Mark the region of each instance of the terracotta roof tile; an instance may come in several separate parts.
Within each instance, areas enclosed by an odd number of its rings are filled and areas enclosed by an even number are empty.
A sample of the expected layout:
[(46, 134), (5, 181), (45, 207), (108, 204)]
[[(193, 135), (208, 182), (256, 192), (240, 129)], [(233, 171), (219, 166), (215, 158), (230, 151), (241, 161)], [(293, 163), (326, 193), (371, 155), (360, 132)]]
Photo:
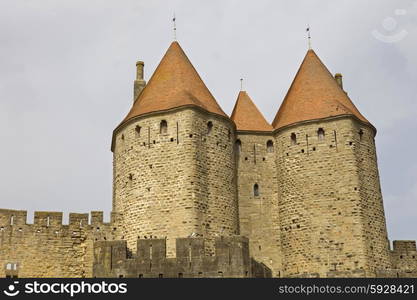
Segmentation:
[(258, 109), (247, 93), (246, 91), (240, 91), (232, 113), (231, 118), (236, 124), (237, 130), (256, 131), (272, 131), (273, 127), (267, 122), (262, 114)]
[(134, 103), (130, 111), (122, 123), (134, 117), (148, 113), (170, 109), (188, 105), (198, 106), (210, 112), (218, 114), (223, 116), (227, 116), (220, 107), (200, 77), (197, 72), (180, 46), (176, 41), (171, 44), (152, 76), (148, 83), (140, 94), (138, 98)]
[(318, 119), (334, 116), (343, 115), (353, 115), (365, 122), (370, 123), (358, 110), (347, 95), (338, 84), (332, 75), (313, 50), (309, 50), (306, 55), (274, 119), (272, 126), (276, 129), (302, 121)]

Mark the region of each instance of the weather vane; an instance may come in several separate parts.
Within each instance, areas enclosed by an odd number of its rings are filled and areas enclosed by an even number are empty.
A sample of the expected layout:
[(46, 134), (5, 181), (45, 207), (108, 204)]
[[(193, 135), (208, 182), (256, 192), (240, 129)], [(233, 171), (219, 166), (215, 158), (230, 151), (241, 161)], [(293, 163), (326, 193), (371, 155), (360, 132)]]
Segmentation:
[(176, 35), (176, 20), (175, 13), (174, 13), (172, 21), (173, 23), (174, 40), (176, 41), (177, 40)]
[(240, 81), (240, 89), (242, 92), (243, 88), (243, 78), (241, 78)]
[(308, 35), (308, 49), (311, 49), (311, 39), (310, 30), (310, 26), (308, 25), (306, 29), (306, 31)]

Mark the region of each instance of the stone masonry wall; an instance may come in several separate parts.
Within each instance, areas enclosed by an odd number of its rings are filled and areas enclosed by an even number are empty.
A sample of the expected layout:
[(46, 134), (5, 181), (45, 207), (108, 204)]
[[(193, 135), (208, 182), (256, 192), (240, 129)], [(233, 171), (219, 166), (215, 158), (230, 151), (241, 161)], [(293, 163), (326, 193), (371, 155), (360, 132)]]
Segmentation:
[[(0, 277), (17, 275), (19, 277), (92, 277), (93, 255), (93, 242), (98, 241), (120, 239), (117, 215), (112, 213), (112, 223), (103, 223), (103, 212), (92, 212), (90, 224), (88, 214), (70, 213), (69, 225), (62, 225), (62, 212), (35, 212), (34, 223), (29, 225), (26, 221), (27, 215), (26, 211), (0, 209), (0, 264), (1, 268)], [(10, 266), (17, 264), (17, 270), (10, 270)]]
[[(370, 191), (377, 193), (373, 187), (379, 187), (378, 177), (375, 173), (377, 159), (371, 159), (359, 152), (353, 142), (358, 134), (356, 120), (346, 117), (318, 122), (309, 122), (282, 129), (276, 133), (278, 180), (280, 188), (279, 193), (279, 206), (284, 276), (297, 276), (301, 273), (317, 273), (323, 277), (329, 272), (347, 272), (363, 270), (368, 277), (374, 275), (374, 267), (389, 268), (388, 255), (388, 243), (383, 242), (386, 238), (386, 232), (380, 220), (384, 218), (381, 196), (377, 194), (371, 201), (367, 196)], [(367, 231), (371, 223), (376, 229), (379, 236), (371, 243)], [(367, 173), (371, 183), (366, 183), (370, 190), (360, 191), (364, 188), (363, 177)], [(318, 128), (324, 129), (324, 139), (320, 140), (318, 134)], [(291, 133), (296, 134), (296, 144), (291, 141)], [(376, 260), (372, 253), (379, 253), (381, 257)], [(367, 129), (365, 134), (370, 134)]]
[(405, 271), (414, 271), (415, 274), (417, 274), (417, 256), (416, 241), (393, 241), (393, 249), (391, 252), (391, 257), (393, 268)]
[[(248, 237), (250, 241), (250, 254), (254, 259), (267, 265), (272, 270), (273, 276), (280, 277), (281, 263), (281, 246), (279, 225), (278, 192), (277, 174), (275, 160), (275, 146), (273, 143), (274, 139), (272, 133), (238, 132), (238, 139), (241, 143), (241, 147), (240, 154), (237, 155), (238, 177), (238, 191), (239, 207), (240, 229), (241, 235)], [(259, 196), (255, 196), (254, 190), (254, 184), (258, 185)], [(267, 148), (268, 141), (272, 142), (272, 147)]]
[[(118, 130), (115, 135), (114, 160), (114, 211), (119, 212), (123, 215), (125, 234), (129, 249), (135, 252), (137, 239), (147, 237), (167, 238), (167, 256), (175, 256), (175, 239), (187, 237), (193, 234), (207, 239), (206, 248), (207, 254), (213, 254), (215, 235), (227, 236), (239, 234), (236, 180), (236, 170), (233, 150), (234, 132), (234, 123), (217, 115), (207, 113), (195, 108), (184, 108), (162, 113), (147, 115), (128, 123)], [(161, 132), (160, 125), (163, 120), (167, 123), (167, 132)], [(213, 125), (209, 131), (208, 121)]]

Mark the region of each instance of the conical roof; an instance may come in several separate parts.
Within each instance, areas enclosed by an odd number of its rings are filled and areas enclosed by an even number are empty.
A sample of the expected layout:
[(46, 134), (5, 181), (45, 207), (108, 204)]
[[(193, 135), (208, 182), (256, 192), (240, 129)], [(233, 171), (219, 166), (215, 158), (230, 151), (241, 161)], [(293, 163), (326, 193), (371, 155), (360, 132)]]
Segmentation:
[(332, 75), (313, 50), (308, 51), (276, 115), (272, 125), (276, 129), (302, 121), (312, 120), (342, 115), (351, 115), (355, 116), (360, 120), (369, 124), (369, 122), (358, 110), (350, 99), (336, 81)]
[(128, 114), (125, 118), (122, 123), (134, 117), (152, 112), (161, 111), (188, 105), (197, 106), (211, 112), (227, 117), (214, 98), (204, 83), (177, 41), (174, 41), (170, 46), (147, 84), (134, 103)]
[(232, 113), (231, 118), (236, 124), (237, 130), (254, 131), (272, 131), (273, 127), (268, 123), (249, 96), (246, 91), (240, 91)]

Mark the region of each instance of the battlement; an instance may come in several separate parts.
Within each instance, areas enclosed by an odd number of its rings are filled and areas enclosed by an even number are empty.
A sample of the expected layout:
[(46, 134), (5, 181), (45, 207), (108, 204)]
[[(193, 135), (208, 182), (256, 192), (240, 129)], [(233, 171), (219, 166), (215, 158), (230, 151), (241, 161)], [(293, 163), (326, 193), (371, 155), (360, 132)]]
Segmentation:
[[(398, 277), (410, 277), (410, 274), (417, 274), (417, 252), (416, 241), (410, 240), (397, 240), (393, 242), (393, 250), (391, 250), (391, 257), (392, 265)], [(401, 275), (401, 272), (405, 272), (409, 275)]]
[(19, 210), (0, 209), (0, 265), (18, 264), (18, 277), (75, 277), (92, 276), (93, 248), (94, 241), (113, 240), (120, 239), (121, 232), (119, 224), (118, 214), (112, 213), (110, 222), (103, 222), (103, 212), (94, 211), (90, 213), (69, 213), (69, 224), (63, 224), (63, 212), (39, 211), (34, 212), (33, 224), (27, 221), (27, 211)]
[[(58, 227), (63, 226), (63, 212), (41, 211), (35, 211), (33, 223), (27, 223), (27, 211), (21, 210), (0, 209), (0, 226), (3, 227), (9, 226), (30, 225), (49, 227)], [(103, 222), (103, 211), (92, 211), (90, 214), (86, 213), (69, 213), (69, 221), (68, 225), (71, 227), (74, 226), (81, 227), (90, 225), (91, 226), (98, 226), (116, 224), (118, 221), (118, 214), (113, 212), (111, 214), (111, 218), (110, 222)]]
[(409, 240), (397, 240), (393, 241), (393, 252), (404, 252), (417, 251), (416, 242), (417, 241)]
[(204, 256), (204, 238), (180, 238), (176, 239), (176, 258), (167, 258), (166, 253), (166, 239), (139, 239), (137, 242), (137, 254), (132, 258), (128, 258), (127, 253), (127, 245), (126, 241), (105, 241), (95, 242), (94, 247), (94, 253), (93, 276), (98, 277), (134, 277), (165, 278), (186, 277), (190, 278), (199, 277), (251, 277), (252, 273), (252, 266), (257, 270), (256, 274), (261, 274), (270, 276), (271, 272), (264, 266), (260, 266), (266, 269), (262, 272), (259, 271), (260, 265), (250, 260), (249, 253), (249, 242), (247, 238), (239, 236), (232, 237), (220, 237), (215, 240), (215, 256)]

